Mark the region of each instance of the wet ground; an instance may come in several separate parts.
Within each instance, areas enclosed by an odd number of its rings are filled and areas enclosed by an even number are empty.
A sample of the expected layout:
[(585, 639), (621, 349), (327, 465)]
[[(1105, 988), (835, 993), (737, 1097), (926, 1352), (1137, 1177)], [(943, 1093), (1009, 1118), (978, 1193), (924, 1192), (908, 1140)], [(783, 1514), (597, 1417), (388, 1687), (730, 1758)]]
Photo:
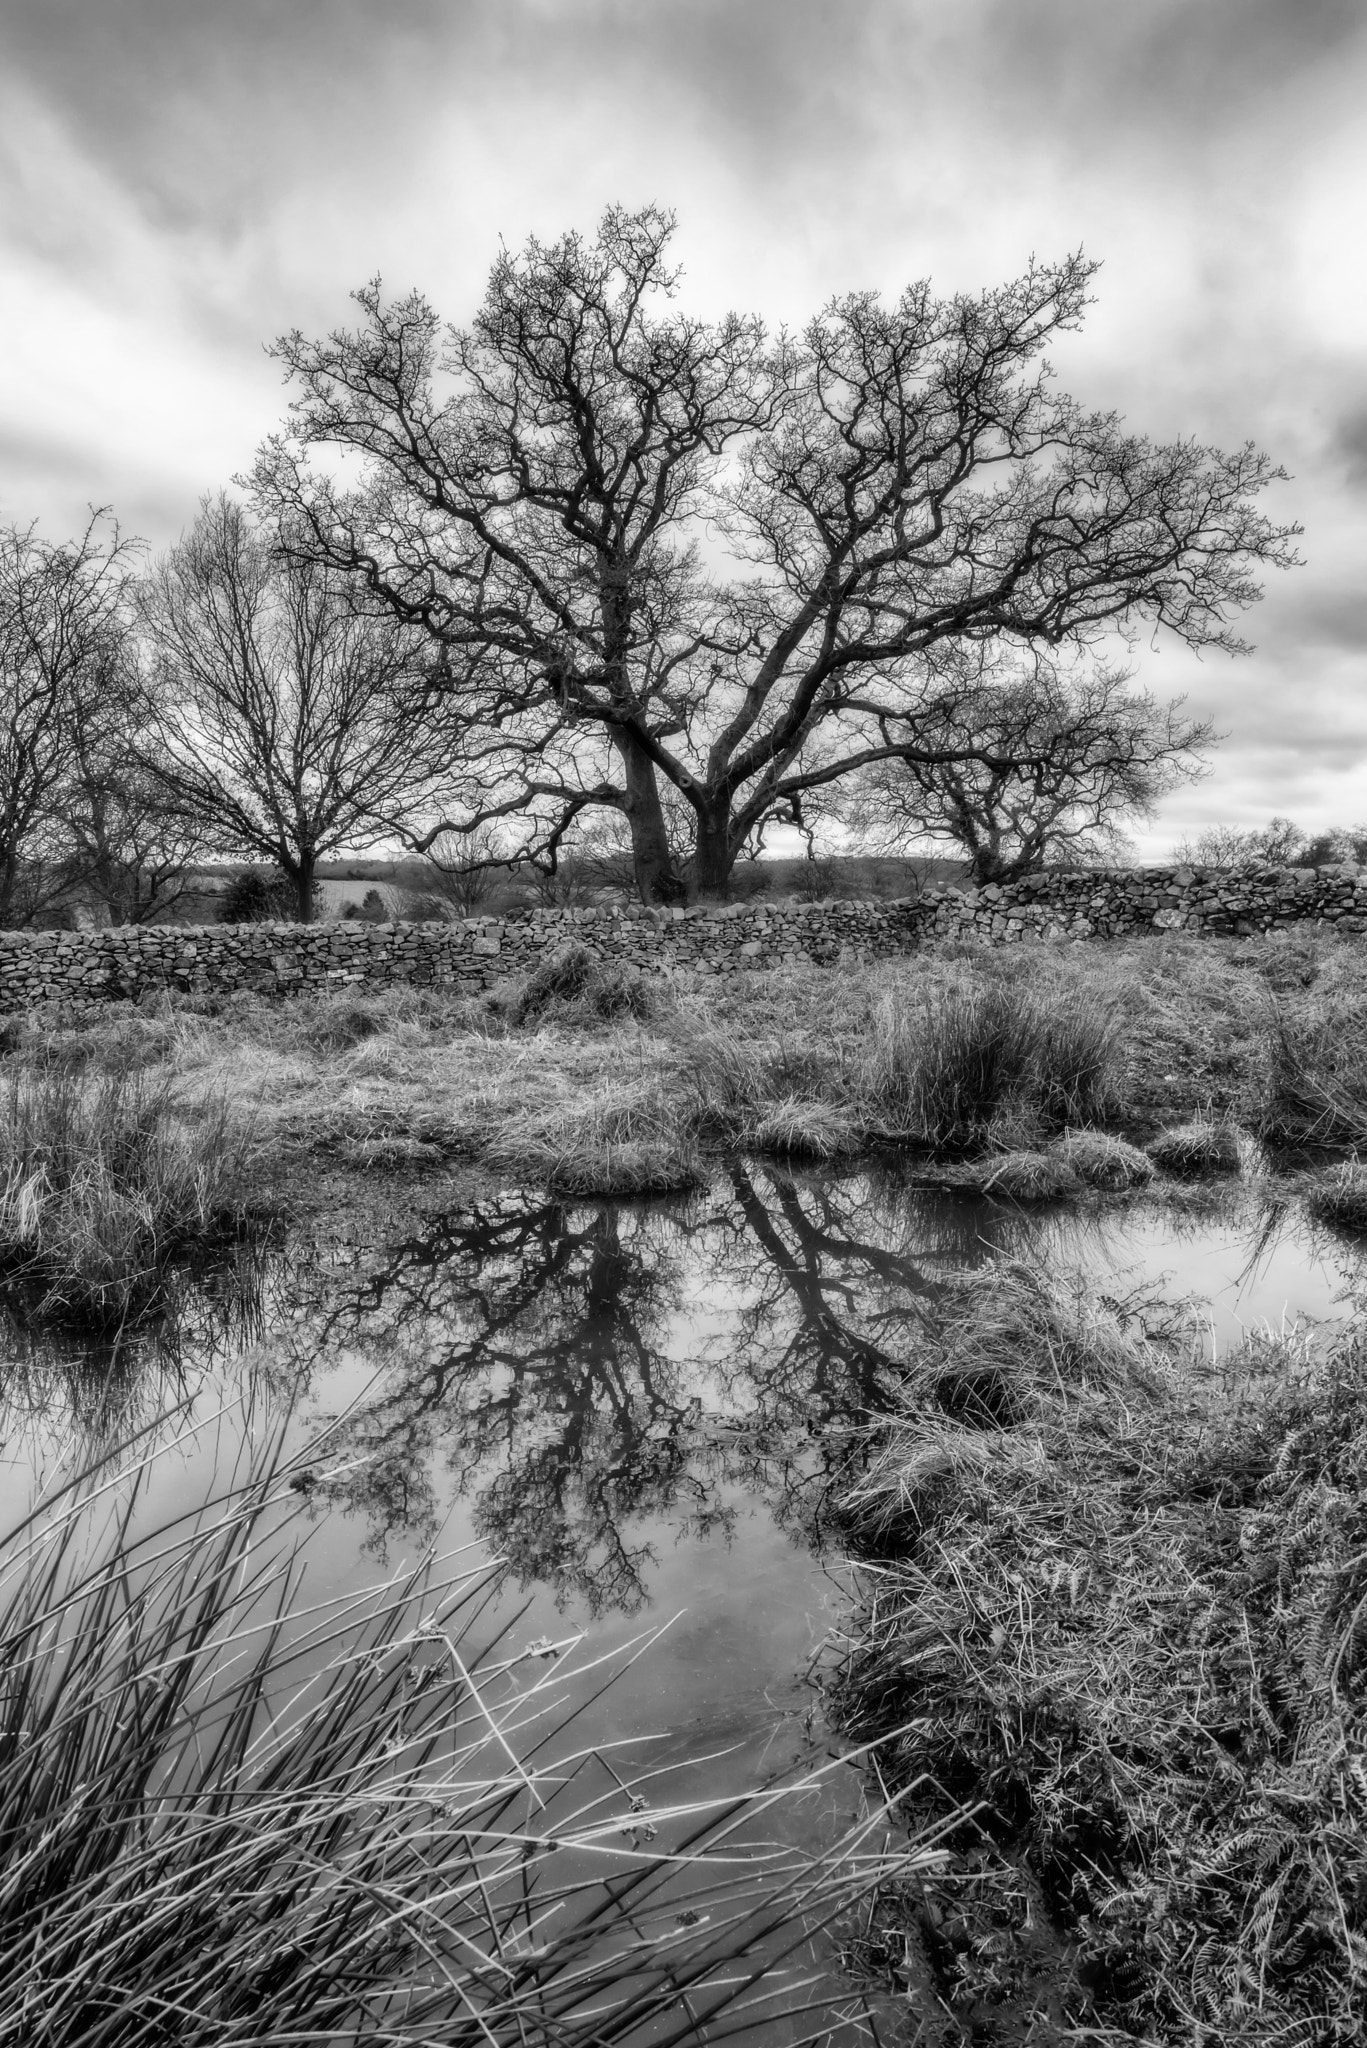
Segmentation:
[[(292, 1445), (326, 1435), (317, 1481), (308, 1486), (307, 1598), (314, 1600), (403, 1568), (434, 1542), (502, 1561), (493, 1615), (517, 1644), (546, 1648), (582, 1631), (604, 1652), (654, 1638), (582, 1719), (578, 1739), (629, 1743), (649, 1764), (695, 1758), (686, 1780), (725, 1793), (812, 1765), (830, 1748), (810, 1674), (839, 1632), (847, 1574), (828, 1514), (863, 1425), (877, 1412), (944, 1280), (999, 1256), (1084, 1270), (1112, 1297), (1195, 1297), (1207, 1345), (1226, 1352), (1246, 1327), (1341, 1315), (1360, 1266), (1355, 1243), (1317, 1231), (1269, 1185), (1040, 1211), (908, 1191), (894, 1171), (802, 1175), (742, 1160), (686, 1203), (565, 1202), (517, 1191), (344, 1246), (337, 1231), (271, 1246), (187, 1288), (179, 1314), (161, 1335), (93, 1354), (10, 1330), (0, 1404), (4, 1523), (21, 1515), (37, 1487), (179, 1400), (198, 1426), (156, 1465), (146, 1512), (193, 1508), (253, 1438), (281, 1426)], [(829, 1779), (785, 1824), (806, 1843), (830, 1840), (860, 1803), (854, 1774)]]

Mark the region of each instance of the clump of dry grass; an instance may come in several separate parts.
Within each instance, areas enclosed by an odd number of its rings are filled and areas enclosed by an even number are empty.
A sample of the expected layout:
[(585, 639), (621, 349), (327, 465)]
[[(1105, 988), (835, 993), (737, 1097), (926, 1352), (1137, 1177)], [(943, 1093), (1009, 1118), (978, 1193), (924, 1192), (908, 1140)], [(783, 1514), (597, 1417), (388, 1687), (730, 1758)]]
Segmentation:
[(1123, 1192), (1132, 1187), (1145, 1185), (1153, 1177), (1153, 1162), (1144, 1151), (1122, 1139), (1097, 1129), (1068, 1130), (1051, 1148), (1052, 1155), (1067, 1165), (1080, 1181), (1093, 1188), (1108, 1192)]
[(0, 1539), (0, 2043), (5, 2048), (176, 2048), (295, 2042), (398, 2048), (588, 2048), (640, 2039), (670, 2047), (834, 2020), (846, 1988), (815, 1985), (802, 1965), (814, 1931), (902, 1860), (879, 1849), (877, 1822), (818, 1860), (766, 1845), (756, 1829), (785, 1791), (711, 1804), (674, 1798), (669, 1770), (645, 1768), (619, 1743), (605, 1760), (566, 1732), (606, 1675), (578, 1641), (516, 1648), (488, 1626), (488, 1573), (425, 1568), (351, 1597), (298, 1606), (299, 1547), (289, 1524), (312, 1466), (268, 1458), (196, 1515), (139, 1534), (139, 1482), (110, 1510), (111, 1488), (99, 1470)]
[(1175, 1176), (1236, 1175), (1242, 1171), (1238, 1132), (1226, 1123), (1197, 1119), (1189, 1123), (1161, 1131), (1146, 1148), (1149, 1157), (1158, 1167)]
[(1049, 1201), (1075, 1197), (1083, 1192), (1084, 1182), (1067, 1159), (1054, 1153), (1023, 1150), (1008, 1152), (983, 1162), (975, 1177), (982, 1193), (998, 1198), (1021, 1202)]
[(604, 961), (580, 943), (570, 943), (552, 954), (528, 974), (511, 1008), (514, 1021), (521, 1026), (538, 1022), (554, 1009), (577, 1008), (591, 1017), (606, 1021), (629, 1018), (639, 1022), (655, 1017), (659, 1006), (654, 988), (643, 975), (618, 962)]
[(1355, 1160), (1342, 1163), (1316, 1177), (1307, 1190), (1305, 1199), (1310, 1212), (1317, 1220), (1357, 1232), (1367, 1232), (1367, 1166)]
[(1259, 1134), (1276, 1142), (1292, 1144), (1354, 1144), (1367, 1141), (1367, 990), (1322, 981), (1298, 1000), (1285, 995), (1274, 1005), (1268, 1024), (1269, 1053), (1267, 1079), (1258, 1117)]
[(608, 1142), (569, 1146), (557, 1154), (545, 1173), (547, 1183), (553, 1192), (572, 1196), (629, 1198), (683, 1193), (704, 1184), (706, 1177), (696, 1152), (681, 1146), (641, 1140), (626, 1140), (615, 1144)]
[(834, 1705), (858, 1739), (896, 1731), (880, 1770), (925, 1824), (971, 1798), (979, 1811), (949, 1837), (955, 1859), (942, 1871), (884, 1899), (874, 1949), (911, 1952), (972, 2038), (1059, 2037), (1204, 2048), (1360, 2040), (1367, 1982), (1367, 1323), (1316, 1338), (1257, 1339), (1233, 1366), (1234, 1400), (1174, 1349), (1140, 1337), (1093, 1301), (1005, 1268), (953, 1297), (911, 1366), (899, 1416), (878, 1436), (868, 1472), (848, 1496), (851, 1530), (878, 1561)]
[(240, 1202), (248, 1130), (220, 1101), (191, 1112), (177, 1102), (166, 1079), (152, 1081), (139, 1072), (87, 1073), (63, 1063), (12, 1070), (0, 1095), (0, 1268), (6, 1288), (41, 1318), (65, 1318), (108, 1329), (157, 1311), (170, 1264), (188, 1245), (224, 1228)]
[(701, 1184), (705, 1177), (692, 1136), (681, 1123), (669, 1096), (656, 1082), (602, 1083), (501, 1118), (487, 1140), (484, 1157), (502, 1169), (540, 1180), (560, 1192), (577, 1195), (628, 1196), (678, 1192)]
[(1120, 1035), (1115, 1009), (1068, 986), (1035, 989), (988, 978), (964, 966), (948, 976), (875, 978), (864, 1003), (833, 1006), (849, 1026), (819, 1030), (810, 1022), (763, 1031), (709, 1022), (684, 1037), (685, 1067), (695, 1095), (698, 1130), (723, 1142), (830, 1156), (871, 1141), (898, 1142), (941, 1153), (966, 1153), (1004, 1136), (1055, 1129), (1070, 1120), (1102, 1114), (1112, 1098)]
[(832, 1104), (790, 1095), (760, 1106), (749, 1122), (745, 1141), (757, 1150), (786, 1157), (824, 1160), (846, 1155), (858, 1147), (858, 1134), (846, 1112)]
[(1079, 989), (982, 978), (965, 972), (944, 983), (885, 996), (875, 1007), (856, 1085), (865, 1123), (887, 1135), (940, 1152), (965, 1152), (987, 1142), (997, 1129), (1051, 1129), (1104, 1115), (1113, 1103), (1121, 1030), (1116, 1009)]

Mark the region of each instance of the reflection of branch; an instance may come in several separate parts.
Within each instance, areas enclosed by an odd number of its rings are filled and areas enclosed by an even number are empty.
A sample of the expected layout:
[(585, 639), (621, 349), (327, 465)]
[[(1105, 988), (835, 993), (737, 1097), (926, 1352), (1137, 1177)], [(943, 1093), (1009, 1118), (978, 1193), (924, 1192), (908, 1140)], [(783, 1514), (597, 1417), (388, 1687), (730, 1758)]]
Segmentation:
[[(825, 1479), (847, 1452), (829, 1424), (881, 1406), (937, 1288), (908, 1249), (879, 1234), (888, 1207), (863, 1178), (809, 1188), (773, 1172), (763, 1184), (748, 1167), (732, 1168), (727, 1198), (711, 1211), (629, 1212), (608, 1204), (571, 1209), (537, 1196), (505, 1198), (441, 1220), (395, 1247), (325, 1320), (322, 1339), (382, 1348), (393, 1362), (386, 1386), (352, 1423), (353, 1441), (372, 1454), (348, 1498), (381, 1523), (381, 1536), (435, 1506), (416, 1469), (443, 1444), (456, 1488), (472, 1497), (475, 1524), (525, 1585), (539, 1580), (595, 1609), (640, 1607), (655, 1559), (648, 1526), (637, 1541), (626, 1530), (665, 1517), (697, 1534), (729, 1528), (735, 1487), (763, 1497), (782, 1526), (808, 1528)], [(677, 1341), (689, 1329), (688, 1260), (696, 1256), (734, 1313), (719, 1344), (708, 1338), (692, 1357)], [(705, 1375), (719, 1390), (724, 1415), (709, 1421), (700, 1385)]]

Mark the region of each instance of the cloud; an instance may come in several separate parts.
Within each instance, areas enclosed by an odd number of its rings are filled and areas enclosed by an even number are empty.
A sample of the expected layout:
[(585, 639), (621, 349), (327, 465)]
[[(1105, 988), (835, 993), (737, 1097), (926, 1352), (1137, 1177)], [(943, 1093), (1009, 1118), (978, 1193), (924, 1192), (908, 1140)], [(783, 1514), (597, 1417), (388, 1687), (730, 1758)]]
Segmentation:
[(1367, 703), (1367, 644), (1360, 588), (1367, 457), (1367, 276), (1352, 261), (1367, 184), (1367, 19), (1358, 0), (954, 0), (399, 0), (8, 0), (0, 19), (0, 267), (11, 315), (0, 330), (0, 512), (61, 528), (104, 499), (158, 545), (180, 529), (201, 493), (243, 467), (282, 409), (280, 382), (261, 345), (287, 325), (313, 331), (346, 319), (348, 289), (378, 269), (395, 290), (417, 284), (453, 319), (471, 312), (498, 241), (591, 226), (608, 199), (676, 205), (689, 302), (706, 311), (734, 303), (795, 323), (833, 292), (930, 275), (941, 289), (975, 289), (1081, 244), (1105, 260), (1085, 333), (1055, 351), (1064, 385), (1156, 436), (1266, 444), (1296, 475), (1272, 495), (1276, 516), (1303, 520), (1308, 570), (1273, 583), (1246, 627), (1260, 651), (1238, 664), (1140, 648), (1141, 679), (1163, 694), (1183, 689), (1228, 732), (1216, 779), (1180, 802), (1256, 818), (1282, 808), (1288, 776), (1306, 822), (1367, 813), (1360, 703)]

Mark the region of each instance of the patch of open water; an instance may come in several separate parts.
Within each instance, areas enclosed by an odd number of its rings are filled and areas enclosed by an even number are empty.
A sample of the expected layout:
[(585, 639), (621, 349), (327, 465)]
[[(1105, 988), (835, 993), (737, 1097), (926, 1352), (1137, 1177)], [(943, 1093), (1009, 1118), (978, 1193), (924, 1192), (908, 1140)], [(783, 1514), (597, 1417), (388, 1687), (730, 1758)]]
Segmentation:
[[(564, 1203), (527, 1191), (433, 1218), (399, 1239), (343, 1253), (298, 1242), (264, 1259), (245, 1293), (220, 1285), (190, 1302), (171, 1358), (151, 1344), (118, 1360), (111, 1411), (107, 1362), (10, 1343), (0, 1395), (0, 1482), (5, 1526), (96, 1431), (156, 1410), (165, 1370), (209, 1426), (157, 1464), (144, 1511), (190, 1510), (243, 1449), (244, 1435), (282, 1417), (291, 1443), (332, 1429), (327, 1471), (311, 1493), (306, 1597), (314, 1601), (400, 1569), (430, 1544), (483, 1546), (506, 1564), (497, 1613), (518, 1642), (553, 1643), (584, 1629), (601, 1651), (656, 1637), (578, 1725), (579, 1740), (642, 1743), (648, 1764), (695, 1759), (679, 1790), (725, 1794), (812, 1764), (825, 1741), (808, 1675), (847, 1601), (844, 1565), (825, 1543), (825, 1513), (854, 1429), (872, 1414), (944, 1279), (999, 1257), (1081, 1268), (1110, 1292), (1198, 1296), (1212, 1347), (1228, 1350), (1247, 1326), (1337, 1315), (1361, 1268), (1355, 1245), (1311, 1228), (1297, 1206), (1251, 1190), (1040, 1211), (908, 1191), (893, 1171), (799, 1175), (743, 1160), (728, 1167), (705, 1195), (681, 1204)], [(834, 1838), (858, 1805), (854, 1779), (829, 1778), (783, 1824), (809, 1846)]]

